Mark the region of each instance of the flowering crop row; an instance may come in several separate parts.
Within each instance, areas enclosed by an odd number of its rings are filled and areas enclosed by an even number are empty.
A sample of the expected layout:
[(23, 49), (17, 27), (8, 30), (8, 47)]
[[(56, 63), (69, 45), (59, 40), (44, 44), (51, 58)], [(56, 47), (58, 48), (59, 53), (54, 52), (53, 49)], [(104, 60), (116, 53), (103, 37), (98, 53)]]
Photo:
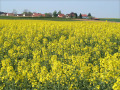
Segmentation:
[(103, 22), (81, 21), (71, 21), (67, 22), (51, 21), (26, 20), (0, 20), (0, 89), (9, 90), (11, 89), (16, 90), (22, 89), (21, 90), (27, 89), (30, 90), (42, 90), (46, 89), (55, 90), (104, 90), (120, 90), (120, 24), (118, 23)]

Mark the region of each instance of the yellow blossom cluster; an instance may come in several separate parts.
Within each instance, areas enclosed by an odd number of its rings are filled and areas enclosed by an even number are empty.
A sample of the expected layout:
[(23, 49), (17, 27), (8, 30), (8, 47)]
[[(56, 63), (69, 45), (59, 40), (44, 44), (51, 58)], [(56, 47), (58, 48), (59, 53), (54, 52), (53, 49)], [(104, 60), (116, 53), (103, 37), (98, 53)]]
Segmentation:
[(120, 23), (103, 22), (83, 21), (61, 21), (63, 22), (58, 21), (26, 20), (0, 20), (0, 90), (4, 89), (5, 90), (63, 90), (116, 90), (120, 90)]

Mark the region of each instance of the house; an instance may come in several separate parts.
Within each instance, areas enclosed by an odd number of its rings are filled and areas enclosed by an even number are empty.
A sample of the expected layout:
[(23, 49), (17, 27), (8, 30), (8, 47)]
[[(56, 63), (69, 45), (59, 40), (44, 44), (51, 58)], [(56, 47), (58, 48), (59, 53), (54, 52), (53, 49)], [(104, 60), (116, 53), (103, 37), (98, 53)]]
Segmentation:
[(45, 14), (42, 14), (42, 17), (45, 17)]
[(0, 16), (6, 16), (7, 13), (1, 12), (0, 11)]
[(22, 15), (25, 17), (31, 17), (32, 15), (32, 13), (26, 13)]
[(66, 14), (66, 18), (71, 18), (71, 15), (70, 14)]
[(12, 13), (7, 13), (6, 16), (14, 16), (14, 14)]
[(66, 16), (63, 14), (58, 14), (59, 19), (60, 18), (64, 18)]
[(71, 17), (75, 17), (75, 13), (73, 12), (70, 13)]
[(33, 13), (32, 17), (40, 17), (41, 15), (41, 13)]
[(37, 13), (33, 13), (32, 17), (45, 17), (45, 14)]
[(70, 14), (66, 14), (66, 18), (72, 18), (76, 16), (76, 13), (72, 12)]
[(17, 14), (17, 16), (23, 16), (23, 14)]
[(82, 14), (82, 18), (84, 19), (88, 19), (88, 15), (84, 14)]

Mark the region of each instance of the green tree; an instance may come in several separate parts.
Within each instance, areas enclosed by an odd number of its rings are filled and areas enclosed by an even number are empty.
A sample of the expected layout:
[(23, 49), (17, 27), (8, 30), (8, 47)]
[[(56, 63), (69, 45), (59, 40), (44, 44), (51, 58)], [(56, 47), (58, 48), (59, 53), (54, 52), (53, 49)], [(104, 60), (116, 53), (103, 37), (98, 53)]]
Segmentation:
[(72, 14), (70, 14), (70, 18), (73, 18)]
[(56, 9), (53, 13), (53, 17), (57, 17), (57, 14), (58, 16)]
[(25, 14), (25, 16), (31, 16), (32, 15), (32, 11), (31, 13), (28, 9), (25, 9), (22, 14)]
[(90, 14), (92, 13), (88, 13), (88, 19), (93, 19), (92, 15)]
[(45, 17), (52, 17), (52, 13), (45, 13)]
[(77, 13), (73, 13), (73, 18), (77, 18)]
[(74, 12), (71, 12), (70, 14), (70, 18), (74, 18), (75, 15)]
[(82, 14), (80, 12), (79, 18), (82, 19)]
[(77, 18), (78, 17), (77, 13), (74, 13), (74, 18)]
[(58, 14), (62, 14), (60, 10), (58, 13)]
[(88, 13), (88, 17), (91, 16), (91, 13)]

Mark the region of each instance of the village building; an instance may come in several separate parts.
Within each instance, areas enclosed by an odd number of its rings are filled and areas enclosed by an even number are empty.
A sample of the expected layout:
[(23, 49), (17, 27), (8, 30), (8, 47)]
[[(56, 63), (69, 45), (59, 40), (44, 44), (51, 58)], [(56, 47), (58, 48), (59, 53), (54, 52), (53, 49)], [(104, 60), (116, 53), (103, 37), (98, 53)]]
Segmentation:
[(82, 14), (82, 18), (84, 19), (88, 19), (89, 18), (88, 15), (84, 14)]
[(17, 16), (21, 16), (22, 18), (23, 14), (17, 14)]
[(0, 11), (0, 16), (6, 16), (7, 13), (1, 12)]
[(27, 13), (23, 14), (23, 17), (31, 17), (32, 15), (32, 13)]
[(65, 15), (63, 14), (58, 14), (58, 17), (61, 18), (65, 18)]
[(45, 17), (45, 14), (37, 13), (33, 13), (32, 17)]
[(14, 14), (12, 13), (7, 13), (6, 16), (14, 16)]
[(71, 15), (70, 14), (66, 14), (66, 18), (71, 18)]
[(66, 18), (74, 18), (76, 14), (77, 13), (71, 12), (70, 14), (66, 14)]

